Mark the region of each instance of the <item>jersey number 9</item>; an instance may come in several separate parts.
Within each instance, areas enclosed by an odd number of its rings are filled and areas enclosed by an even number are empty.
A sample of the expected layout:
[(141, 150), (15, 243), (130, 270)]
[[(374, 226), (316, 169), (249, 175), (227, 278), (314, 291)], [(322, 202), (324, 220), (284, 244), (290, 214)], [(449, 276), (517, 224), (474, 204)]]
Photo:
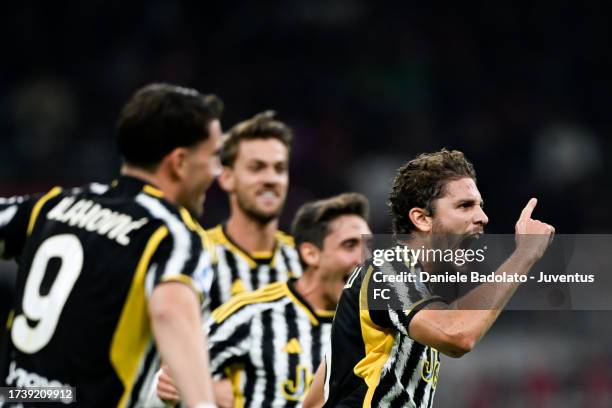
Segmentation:
[[(32, 354), (37, 352), (49, 343), (56, 329), (60, 315), (71, 292), (82, 270), (83, 262), (83, 248), (78, 238), (71, 234), (63, 234), (48, 238), (40, 245), (33, 259), (26, 282), (23, 296), (22, 313), (14, 318), (11, 335), (12, 340), (16, 348), (25, 353)], [(52, 258), (60, 258), (61, 264), (56, 279), (52, 284), (48, 294), (44, 296), (40, 296), (40, 288), (49, 263)], [(28, 324), (28, 320), (36, 322), (33, 328)]]

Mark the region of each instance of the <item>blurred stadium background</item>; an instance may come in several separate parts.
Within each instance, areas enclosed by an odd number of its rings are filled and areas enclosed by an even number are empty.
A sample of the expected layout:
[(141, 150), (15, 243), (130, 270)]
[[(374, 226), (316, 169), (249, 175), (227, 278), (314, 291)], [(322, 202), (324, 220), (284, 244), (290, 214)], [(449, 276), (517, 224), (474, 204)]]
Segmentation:
[[(522, 5), (507, 1), (432, 6), (417, 2), (377, 3), (364, 0), (288, 0), (281, 2), (177, 2), (166, 0), (124, 2), (112, 1), (21, 2), (5, 3), (0, 19), (3, 57), (0, 79), (0, 197), (39, 191), (57, 184), (75, 186), (91, 180), (106, 181), (116, 176), (119, 163), (115, 150), (112, 128), (120, 107), (136, 88), (151, 81), (168, 81), (219, 94), (226, 102), (225, 127), (265, 109), (273, 109), (297, 132), (292, 156), (290, 193), (282, 224), (286, 229), (295, 210), (303, 201), (352, 189), (366, 194), (371, 199), (373, 231), (386, 234), (390, 227), (385, 202), (395, 168), (419, 152), (448, 147), (463, 150), (475, 165), (490, 221), (488, 232), (510, 233), (522, 206), (534, 195), (541, 199), (535, 214), (556, 227), (559, 233), (606, 233), (612, 231), (610, 174), (612, 86), (609, 19), (612, 6), (602, 0), (582, 3), (535, 1)], [(563, 312), (506, 312), (483, 343), (461, 361), (443, 360), (435, 407), (612, 407), (612, 312)], [(210, 227), (226, 217), (228, 203), (216, 187), (208, 196), (203, 224)], [(10, 303), (11, 265), (3, 263), (0, 276), (3, 313)]]

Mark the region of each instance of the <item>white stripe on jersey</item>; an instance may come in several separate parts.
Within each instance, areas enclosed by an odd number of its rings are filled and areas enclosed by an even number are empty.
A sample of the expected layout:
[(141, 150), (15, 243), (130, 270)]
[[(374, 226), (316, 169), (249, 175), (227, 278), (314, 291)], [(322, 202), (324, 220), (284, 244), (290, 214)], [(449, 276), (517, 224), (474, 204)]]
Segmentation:
[(151, 296), (154, 288), (155, 278), (156, 274), (157, 266), (158, 265), (154, 264), (149, 267), (149, 268), (146, 274), (145, 279), (145, 293), (148, 299)]
[[(227, 318), (215, 333), (211, 336), (208, 328), (216, 322), (212, 318), (205, 323), (206, 328), (204, 330), (208, 332), (209, 340), (209, 344), (223, 341), (231, 337), (235, 332), (237, 328), (248, 322), (252, 319), (254, 314), (259, 315), (260, 313), (260, 309), (265, 309), (267, 304), (262, 304), (261, 307), (256, 310), (245, 308)], [(231, 348), (215, 356), (211, 356), (211, 371), (215, 371), (224, 363), (226, 359), (235, 355), (239, 355), (243, 353), (236, 353), (237, 348)], [(238, 349), (248, 351), (250, 350), (250, 344), (253, 339), (254, 341), (254, 335), (250, 334), (246, 339), (246, 341), (240, 343), (240, 347)]]
[[(285, 397), (283, 390), (292, 393), (285, 387), (288, 381), (298, 381), (294, 397), (304, 397), (299, 392), (307, 385), (303, 382), (302, 371), (296, 373), (297, 365), (304, 367), (308, 372), (309, 377), (313, 375), (329, 348), (332, 323), (328, 321), (319, 321), (319, 330), (314, 330), (310, 315), (290, 297), (286, 295), (268, 302), (247, 304), (218, 324), (212, 319), (208, 322), (215, 325), (215, 332), (209, 335), (209, 343), (212, 349), (216, 348), (215, 353), (211, 354), (211, 368), (213, 372), (218, 372), (224, 368), (231, 357), (241, 356), (248, 361), (247, 365), (254, 368), (254, 372), (242, 371), (240, 378), (240, 390), (246, 399), (245, 407), (283, 407), (294, 403)], [(241, 332), (238, 337), (237, 328), (245, 324), (250, 324), (250, 333)], [(295, 345), (296, 339), (301, 351), (286, 349), (289, 344)], [(232, 337), (235, 341), (221, 349), (216, 345), (226, 343)], [(250, 393), (246, 394), (246, 374), (250, 375), (249, 385)], [(320, 344), (320, 349), (312, 350), (315, 343)], [(272, 347), (272, 354), (267, 353), (268, 347)], [(273, 390), (272, 394), (266, 395), (266, 391)], [(292, 314), (296, 317), (288, 320)], [(295, 360), (295, 367), (290, 363)], [(265, 370), (272, 370), (273, 375)], [(265, 316), (271, 317), (267, 322)], [(292, 325), (297, 329), (294, 333)], [(264, 337), (267, 333), (271, 333), (268, 337)], [(273, 376), (274, 384), (270, 382)]]
[[(133, 389), (129, 396), (125, 405), (127, 407), (141, 407), (140, 403), (146, 396), (149, 389), (150, 385), (159, 365), (159, 355), (157, 351), (155, 351), (155, 355), (148, 365), (147, 363), (147, 356), (154, 351), (155, 343), (152, 339), (148, 344), (139, 365), (137, 373), (132, 382), (136, 383), (141, 376), (145, 377), (139, 389)], [(133, 395), (137, 398), (135, 400), (131, 399)]]
[(270, 281), (270, 269), (269, 265), (261, 265), (259, 269), (258, 270), (257, 276), (258, 282), (258, 287), (261, 287), (266, 285), (271, 282)]
[(17, 212), (17, 205), (13, 205), (9, 207), (4, 209), (5, 210), (0, 211), (0, 227), (3, 227), (11, 221)]
[(252, 272), (249, 265), (243, 257), (237, 254), (233, 254), (236, 261), (238, 272), (238, 276), (247, 291), (252, 291), (258, 289), (260, 286), (258, 288), (254, 288), (251, 282), (252, 282), (251, 278)]
[[(418, 385), (422, 380), (421, 375), (422, 377), (422, 365), (424, 360), (423, 355), (429, 352), (426, 346), (419, 357), (419, 362), (409, 382), (410, 385), (408, 389), (409, 394), (413, 396), (416, 389)], [(428, 383), (426, 388), (431, 388), (431, 383)], [(422, 405), (424, 400), (422, 400)]]
[[(7, 225), (13, 218), (17, 212), (18, 208), (16, 204), (0, 211), (0, 227)], [(0, 258), (4, 257), (5, 245), (5, 241), (0, 239)]]
[[(394, 325), (396, 329), (397, 329), (403, 334), (407, 336), (409, 335), (406, 328), (405, 328), (403, 323), (400, 322), (399, 317), (396, 311), (391, 309), (389, 305), (388, 311), (390, 319)], [(403, 314), (406, 311), (402, 311)]]
[(13, 218), (17, 212), (18, 208), (18, 206), (17, 205), (13, 205), (0, 211), (0, 227), (7, 225)]
[(100, 195), (104, 194), (105, 193), (109, 190), (109, 186), (105, 184), (95, 183), (95, 182), (89, 184), (89, 191), (95, 194)]
[[(312, 350), (312, 326), (308, 320), (299, 317), (302, 312), (294, 303), (292, 306), (295, 310), (296, 316), (298, 316), (297, 322), (298, 334), (299, 334), (298, 338), (302, 350)], [(314, 377), (317, 367), (312, 367), (313, 362), (312, 359), (312, 353), (304, 352), (299, 354), (299, 364), (304, 367), (311, 367), (312, 371), (308, 373), (310, 375)], [(291, 378), (295, 378), (295, 373), (289, 373)], [(329, 324), (324, 326), (330, 326)], [(304, 386), (307, 384), (301, 384)]]
[[(219, 305), (227, 302), (232, 296), (233, 276), (240, 280), (245, 291), (250, 292), (258, 289), (270, 283), (287, 281), (290, 277), (288, 272), (291, 272), (291, 276), (296, 277), (301, 276), (301, 269), (297, 252), (292, 248), (279, 242), (270, 264), (259, 263), (256, 267), (252, 269), (249, 263), (242, 254), (234, 252), (222, 243), (216, 243), (215, 247), (217, 255), (217, 272), (214, 292), (218, 297)], [(232, 257), (235, 263), (233, 272), (227, 257)], [(290, 265), (288, 265), (283, 254), (285, 254), (289, 260)], [(272, 279), (272, 270), (275, 270), (275, 278)], [(255, 280), (255, 286), (252, 284)]]
[[(254, 316), (252, 323), (253, 346), (250, 352), (250, 357), (257, 370), (263, 370), (263, 360), (262, 356), (263, 348), (263, 330), (264, 332), (262, 321), (261, 314)], [(247, 406), (252, 407), (261, 407), (264, 399), (264, 392), (266, 383), (265, 374), (261, 373), (261, 375), (256, 375), (257, 379), (256, 379), (251, 403)]]
[[(274, 336), (273, 341), (274, 351), (281, 351), (289, 341), (287, 324), (283, 314), (281, 313), (272, 313), (272, 324)], [(288, 378), (289, 363), (288, 359), (280, 353), (274, 356), (274, 375), (276, 379), (276, 384), (273, 385), (277, 387), (279, 383), (279, 379), (283, 379)], [(275, 397), (270, 406), (280, 406), (285, 405), (286, 401), (278, 390), (275, 390)], [(282, 298), (288, 301), (279, 302), (279, 306), (283, 311), (290, 298)]]
[(324, 400), (326, 403), (329, 398), (330, 386), (330, 381), (332, 368), (331, 363), (332, 365), (331, 352), (331, 343), (326, 347), (325, 360), (325, 371), (324, 394)]
[(222, 352), (216, 355), (211, 361), (211, 371), (215, 371), (220, 366), (229, 358), (235, 355), (241, 355), (243, 351), (247, 351), (250, 349), (251, 339), (248, 337), (237, 345), (226, 349)]
[(194, 284), (196, 285), (201, 293), (209, 293), (212, 282), (214, 276), (211, 264), (210, 255), (207, 251), (203, 250), (201, 253), (197, 264), (195, 269), (192, 274)]
[[(392, 364), (395, 362), (389, 359), (383, 368), (382, 377), (393, 365), (396, 377), (401, 379), (407, 361), (414, 342), (405, 338), (400, 350), (397, 349), (401, 341), (401, 336), (397, 335), (396, 334), (393, 347), (390, 353), (391, 356), (396, 356), (397, 361), (396, 365)], [(379, 406), (387, 406), (396, 398), (401, 395), (404, 390), (404, 385), (398, 382), (393, 385), (393, 386), (381, 401)]]
[[(323, 324), (322, 327), (321, 339), (326, 340), (321, 342), (321, 346), (320, 361), (324, 361), (329, 352), (331, 354), (331, 338), (332, 324)], [(317, 367), (313, 369), (316, 372)]]
[(24, 202), (27, 197), (21, 196), (14, 196), (12, 197), (6, 198), (0, 197), (0, 205), (20, 204), (20, 203)]
[(283, 251), (289, 259), (289, 265), (286, 265), (285, 275), (290, 271), (292, 273), (293, 277), (297, 278), (301, 276), (302, 269), (297, 250), (291, 251)]
[(164, 221), (173, 239), (174, 246), (164, 270), (161, 276), (168, 276), (180, 274), (189, 258), (191, 251), (191, 239), (189, 231), (185, 225), (177, 216), (173, 214), (160, 203), (157, 199), (153, 198), (146, 194), (140, 193), (136, 198), (136, 202), (146, 209), (155, 217)]

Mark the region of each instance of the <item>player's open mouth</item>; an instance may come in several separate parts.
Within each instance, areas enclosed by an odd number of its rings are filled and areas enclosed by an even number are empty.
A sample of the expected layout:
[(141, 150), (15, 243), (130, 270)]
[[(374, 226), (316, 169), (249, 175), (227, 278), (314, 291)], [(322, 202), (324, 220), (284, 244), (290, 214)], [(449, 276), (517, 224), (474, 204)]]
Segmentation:
[(258, 193), (257, 195), (264, 198), (270, 198), (275, 199), (279, 197), (279, 194), (272, 190), (265, 190), (263, 191)]

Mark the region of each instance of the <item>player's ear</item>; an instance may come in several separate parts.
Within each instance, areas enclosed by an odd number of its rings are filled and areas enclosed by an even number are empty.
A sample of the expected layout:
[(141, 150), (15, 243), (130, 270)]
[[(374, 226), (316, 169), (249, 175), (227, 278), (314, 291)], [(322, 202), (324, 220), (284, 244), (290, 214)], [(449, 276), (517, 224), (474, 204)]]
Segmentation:
[(425, 209), (417, 207), (413, 207), (415, 208), (410, 209), (408, 215), (410, 219), (414, 225), (419, 231), (424, 232), (430, 232), (432, 228), (433, 220), (429, 212)]
[(224, 191), (228, 193), (233, 191), (234, 189), (235, 178), (233, 169), (228, 166), (223, 166), (220, 174), (218, 180), (219, 185)]
[(300, 244), (298, 248), (301, 258), (308, 266), (314, 266), (314, 267), (318, 266), (320, 259), (320, 250), (317, 246), (312, 243), (308, 242), (303, 242), (305, 243)]
[(181, 180), (187, 177), (189, 170), (188, 163), (189, 153), (187, 149), (182, 147), (177, 147), (168, 154), (164, 160), (167, 162), (170, 171), (173, 178)]

